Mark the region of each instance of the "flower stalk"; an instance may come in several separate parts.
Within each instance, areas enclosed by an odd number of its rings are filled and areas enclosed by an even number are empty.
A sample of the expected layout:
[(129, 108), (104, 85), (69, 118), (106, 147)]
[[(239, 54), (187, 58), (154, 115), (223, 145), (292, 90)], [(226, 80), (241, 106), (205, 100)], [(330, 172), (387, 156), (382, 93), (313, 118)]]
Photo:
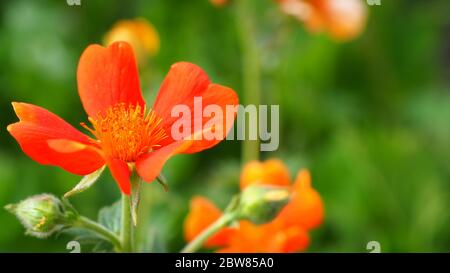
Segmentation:
[(229, 212), (231, 213), (225, 213), (201, 233), (192, 241), (188, 244), (182, 249), (181, 253), (193, 253), (195, 252), (202, 247), (206, 240), (220, 230), (220, 229), (229, 225), (236, 219), (236, 215), (237, 214)]
[(99, 235), (109, 241), (114, 247), (116, 251), (121, 251), (122, 249), (120, 238), (113, 232), (102, 225), (83, 216), (79, 216), (73, 226), (77, 226), (85, 228)]
[[(237, 31), (241, 49), (242, 57), (243, 97), (243, 105), (261, 105), (260, 67), (260, 54), (256, 36), (256, 28), (254, 12), (254, 7), (251, 6), (251, 0), (244, 0), (240, 1), (235, 1), (235, 18)], [(259, 159), (259, 140), (252, 140), (248, 139), (249, 133), (249, 126), (250, 122), (246, 117), (246, 132), (247, 136), (243, 142), (242, 149), (242, 160), (243, 164), (250, 161)]]
[(122, 247), (121, 251), (126, 253), (127, 252), (132, 252), (132, 237), (133, 229), (131, 221), (130, 196), (122, 193), (122, 213), (121, 234), (121, 239)]

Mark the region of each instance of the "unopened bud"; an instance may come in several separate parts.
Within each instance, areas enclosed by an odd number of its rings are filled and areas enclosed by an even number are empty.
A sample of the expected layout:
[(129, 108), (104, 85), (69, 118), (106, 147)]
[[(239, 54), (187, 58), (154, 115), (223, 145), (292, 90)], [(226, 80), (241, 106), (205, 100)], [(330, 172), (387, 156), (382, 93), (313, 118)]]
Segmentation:
[(283, 187), (279, 187), (258, 185), (248, 187), (242, 192), (239, 205), (239, 211), (238, 216), (239, 218), (248, 220), (255, 224), (264, 224), (274, 219), (285, 205), (290, 201), (290, 193), (288, 189)]
[(26, 233), (33, 236), (41, 238), (45, 238), (62, 228), (65, 220), (62, 207), (62, 204), (60, 200), (54, 196), (49, 194), (40, 194), (28, 198), (17, 204), (10, 204), (4, 207), (6, 209), (17, 216), (17, 217), (26, 229)]

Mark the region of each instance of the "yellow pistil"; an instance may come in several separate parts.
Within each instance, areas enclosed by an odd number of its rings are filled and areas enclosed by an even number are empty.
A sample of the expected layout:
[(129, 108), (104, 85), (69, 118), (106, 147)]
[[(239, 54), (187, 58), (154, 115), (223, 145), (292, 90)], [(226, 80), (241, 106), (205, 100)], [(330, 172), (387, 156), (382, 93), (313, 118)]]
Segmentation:
[(46, 217), (44, 216), (42, 216), (39, 220), (37, 224), (33, 227), (35, 230), (39, 230), (41, 227), (45, 225), (46, 221)]
[(113, 106), (107, 109), (104, 114), (99, 114), (96, 120), (90, 117), (88, 118), (93, 127), (92, 129), (82, 123), (81, 125), (90, 131), (96, 138), (103, 151), (109, 156), (128, 162), (133, 162), (141, 155), (147, 153), (160, 146), (159, 143), (167, 136), (161, 124), (162, 119), (158, 117), (156, 113), (150, 109), (147, 113), (146, 108), (138, 105), (128, 105), (121, 103)]

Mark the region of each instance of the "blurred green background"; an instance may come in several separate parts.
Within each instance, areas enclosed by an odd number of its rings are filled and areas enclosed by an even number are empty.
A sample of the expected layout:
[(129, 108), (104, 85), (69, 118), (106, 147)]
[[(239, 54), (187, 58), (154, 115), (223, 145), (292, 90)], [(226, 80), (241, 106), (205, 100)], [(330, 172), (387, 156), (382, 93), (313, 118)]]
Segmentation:
[[(368, 8), (370, 14), (367, 28), (360, 38), (346, 43), (336, 43), (325, 35), (311, 35), (297, 21), (282, 14), (273, 2), (260, 0), (258, 4), (258, 35), (262, 51), (262, 85), (265, 104), (280, 104), (281, 130), (279, 151), (261, 154), (263, 158), (278, 157), (288, 163), (293, 176), (300, 167), (310, 168), (314, 184), (324, 199), (326, 214), (325, 223), (312, 233), (313, 240), (308, 251), (321, 252), (366, 252), (367, 241), (380, 241), (382, 252), (429, 252), (450, 251), (450, 68), (450, 6), (447, 0), (416, 0), (383, 1), (381, 6)], [(154, 24), (161, 36), (161, 50), (141, 76), (144, 94), (150, 103), (171, 63), (182, 60), (193, 62), (205, 69), (214, 82), (229, 86), (242, 94), (241, 60), (233, 8), (215, 8), (206, 0), (111, 1), (81, 0), (81, 6), (70, 6), (64, 1), (1, 0), (0, 5), (0, 136), (0, 206), (43, 192), (53, 193), (60, 196), (73, 187), (81, 178), (54, 167), (41, 166), (26, 156), (6, 130), (7, 125), (16, 121), (10, 101), (24, 101), (45, 107), (75, 125), (87, 120), (77, 94), (76, 69), (79, 56), (88, 44), (101, 42), (103, 36), (118, 19), (144, 17)], [(206, 195), (223, 208), (238, 188), (240, 141), (227, 141), (210, 150), (196, 155), (181, 155), (171, 159), (164, 169), (170, 184), (170, 191), (166, 194), (157, 183), (144, 185), (150, 201), (144, 211), (150, 214), (150, 229), (146, 236), (153, 251), (179, 251), (183, 245), (182, 222), (187, 212), (189, 200), (195, 194)], [(43, 240), (24, 235), (24, 230), (14, 216), (0, 209), (0, 252), (67, 252), (66, 244), (71, 238), (64, 236)], [(119, 191), (108, 171), (106, 173), (94, 187), (72, 199), (75, 206), (86, 215), (95, 219), (98, 209), (119, 199)]]

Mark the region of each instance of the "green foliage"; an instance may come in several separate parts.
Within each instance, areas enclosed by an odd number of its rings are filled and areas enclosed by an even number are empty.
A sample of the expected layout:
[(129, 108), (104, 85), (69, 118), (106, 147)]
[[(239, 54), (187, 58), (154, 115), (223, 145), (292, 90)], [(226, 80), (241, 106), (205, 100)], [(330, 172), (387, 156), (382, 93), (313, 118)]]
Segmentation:
[[(84, 226), (80, 225), (76, 225), (65, 229), (61, 232), (72, 238), (72, 241), (75, 241), (80, 244), (84, 252), (90, 251), (91, 252), (110, 252), (114, 251), (114, 247), (112, 243), (104, 237), (98, 233)], [(121, 220), (121, 208), (122, 202), (120, 200), (109, 206), (104, 207), (99, 210), (97, 223), (107, 229), (118, 235), (120, 234)]]
[(118, 234), (120, 233), (121, 221), (121, 217), (122, 219), (121, 213), (122, 201), (120, 200), (109, 206), (104, 207), (100, 209), (98, 217), (98, 222), (110, 230)]

